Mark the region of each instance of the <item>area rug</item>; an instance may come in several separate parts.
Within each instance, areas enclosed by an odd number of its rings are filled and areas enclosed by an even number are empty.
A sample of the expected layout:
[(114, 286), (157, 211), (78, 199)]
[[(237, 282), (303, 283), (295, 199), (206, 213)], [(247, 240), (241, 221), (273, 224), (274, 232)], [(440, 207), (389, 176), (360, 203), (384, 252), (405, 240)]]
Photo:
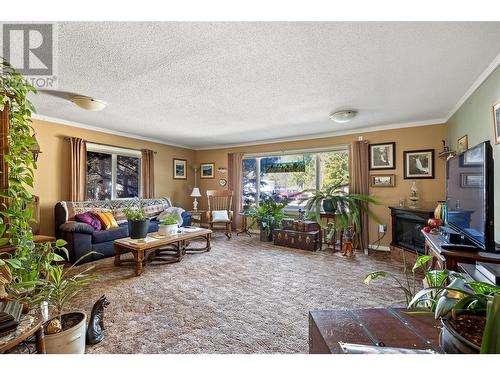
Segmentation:
[(114, 266), (112, 257), (95, 262), (94, 272), (100, 276), (90, 289), (82, 293), (70, 307), (90, 313), (93, 302), (105, 293), (110, 303), (105, 312), (105, 339), (99, 344), (87, 347), (87, 353), (308, 353), (308, 311), (318, 309), (336, 309), (374, 307), (401, 304), (403, 296), (389, 280), (377, 282), (368, 287), (362, 282), (366, 273), (377, 270), (385, 270), (401, 274), (401, 264), (387, 253), (371, 252), (368, 256), (361, 253), (350, 259), (328, 250), (311, 252), (275, 246), (271, 243), (263, 243), (256, 237), (233, 237), (230, 241), (217, 234), (213, 240), (212, 250), (206, 253), (186, 255), (180, 263), (147, 266), (140, 277), (135, 277), (132, 265), (118, 267)]

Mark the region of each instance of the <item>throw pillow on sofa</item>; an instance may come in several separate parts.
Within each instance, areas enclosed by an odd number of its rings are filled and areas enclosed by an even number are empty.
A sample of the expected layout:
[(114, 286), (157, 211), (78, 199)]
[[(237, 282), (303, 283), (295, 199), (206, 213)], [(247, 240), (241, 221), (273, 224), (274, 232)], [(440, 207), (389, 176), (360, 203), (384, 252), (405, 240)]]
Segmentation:
[(89, 225), (93, 227), (95, 231), (100, 231), (101, 229), (101, 223), (99, 219), (91, 212), (86, 212), (84, 213), (75, 215), (75, 220), (78, 222), (84, 223)]
[(118, 228), (118, 225), (111, 212), (93, 212), (93, 216), (94, 214), (100, 220), (102, 227), (102, 229), (108, 230), (112, 228)]

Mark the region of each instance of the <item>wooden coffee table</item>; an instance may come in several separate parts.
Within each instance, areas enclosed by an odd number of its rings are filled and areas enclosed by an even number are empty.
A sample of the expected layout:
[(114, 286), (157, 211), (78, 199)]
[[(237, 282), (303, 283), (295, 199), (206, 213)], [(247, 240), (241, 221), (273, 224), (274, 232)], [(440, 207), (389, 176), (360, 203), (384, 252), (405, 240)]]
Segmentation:
[[(158, 233), (152, 233), (148, 234), (147, 242), (141, 242), (137, 240), (131, 240), (130, 237), (119, 239), (114, 241), (114, 248), (115, 256), (114, 265), (119, 266), (126, 262), (135, 264), (135, 272), (136, 276), (142, 275), (144, 264), (152, 261), (166, 263), (181, 262), (183, 255), (187, 252), (197, 253), (210, 251), (211, 245), (210, 243), (212, 231), (208, 229), (201, 228), (197, 228), (193, 230), (171, 235), (160, 237)], [(206, 247), (196, 248), (189, 247), (189, 240), (200, 238), (206, 240)], [(130, 250), (134, 258), (133, 260), (121, 260), (122, 251)]]

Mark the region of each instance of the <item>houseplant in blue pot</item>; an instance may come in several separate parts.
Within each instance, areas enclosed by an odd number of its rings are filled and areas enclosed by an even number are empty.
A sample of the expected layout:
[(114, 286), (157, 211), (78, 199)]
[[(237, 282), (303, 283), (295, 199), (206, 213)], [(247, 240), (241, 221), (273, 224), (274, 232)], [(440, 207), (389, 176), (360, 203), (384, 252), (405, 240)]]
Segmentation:
[(129, 207), (124, 210), (125, 215), (128, 221), (128, 225), (129, 235), (131, 239), (141, 239), (146, 238), (148, 233), (150, 219), (146, 218), (144, 209), (140, 198), (136, 207)]

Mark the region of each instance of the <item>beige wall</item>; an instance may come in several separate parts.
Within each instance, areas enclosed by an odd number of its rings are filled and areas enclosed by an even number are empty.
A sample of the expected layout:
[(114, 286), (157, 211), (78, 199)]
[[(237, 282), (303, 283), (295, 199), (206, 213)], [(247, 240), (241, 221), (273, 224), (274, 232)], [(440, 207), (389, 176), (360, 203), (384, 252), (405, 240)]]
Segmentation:
[[(403, 150), (435, 149), (435, 179), (428, 179), (416, 180), (422, 201), (432, 205), (445, 197), (445, 162), (436, 156), (442, 148), (441, 140), (447, 138), (447, 130), (446, 125), (430, 125), (426, 126), (364, 133), (342, 136), (317, 139), (261, 145), (198, 151), (196, 157), (197, 164), (211, 162), (215, 163), (216, 174), (214, 179), (201, 179), (199, 185), (203, 195), (207, 189), (221, 189), (218, 183), (219, 178), (228, 178), (217, 171), (217, 167), (227, 167), (227, 154), (234, 152), (250, 153), (334, 146), (335, 145), (349, 144), (357, 139), (361, 135), (371, 143), (396, 142), (396, 170), (374, 172), (373, 174), (379, 174), (388, 173), (396, 175), (396, 186), (392, 188), (370, 188), (370, 194), (381, 202), (380, 206), (373, 207), (373, 211), (388, 227), (388, 232), (380, 244), (387, 246), (391, 241), (391, 221), (388, 206), (398, 204), (400, 198), (408, 199), (411, 180), (403, 180)], [(370, 243), (374, 242), (378, 235), (378, 225), (374, 222), (370, 222)], [(205, 195), (200, 199), (202, 208), (206, 208), (207, 199)]]
[[(195, 162), (195, 151), (187, 149), (175, 147), (84, 129), (42, 121), (34, 120), (33, 124), (42, 152), (38, 160), (38, 168), (35, 174), (35, 180), (34, 193), (40, 197), (41, 213), (41, 234), (54, 234), (54, 205), (59, 201), (69, 199), (69, 142), (64, 140), (65, 137), (80, 137), (90, 142), (100, 143), (135, 149), (150, 149), (157, 152), (155, 156), (155, 191), (157, 197), (170, 196), (175, 206), (190, 207), (191, 203), (189, 196), (194, 180), (192, 171), (189, 167)], [(173, 157), (188, 160), (188, 180), (173, 180)]]
[[(40, 197), (41, 209), (41, 231), (45, 234), (54, 234), (54, 206), (59, 200), (69, 200), (69, 142), (65, 141), (65, 137), (75, 136), (83, 138), (91, 142), (107, 144), (136, 149), (148, 148), (158, 152), (155, 156), (155, 186), (156, 196), (170, 196), (175, 204), (189, 210), (192, 206), (192, 198), (189, 197), (194, 181), (192, 170), (188, 167), (188, 180), (173, 180), (172, 161), (174, 157), (188, 160), (188, 166), (208, 162), (214, 162), (216, 166), (214, 179), (198, 179), (198, 184), (204, 196), (206, 189), (221, 189), (217, 181), (228, 176), (217, 171), (217, 167), (227, 167), (227, 154), (231, 152), (252, 153), (256, 152), (311, 148), (348, 144), (362, 136), (371, 143), (396, 142), (396, 170), (386, 172), (396, 174), (396, 188), (371, 188), (370, 193), (383, 204), (372, 208), (382, 222), (388, 225), (388, 233), (382, 241), (381, 245), (388, 245), (390, 241), (391, 222), (388, 206), (398, 203), (400, 197), (408, 198), (411, 181), (403, 179), (403, 151), (433, 148), (438, 153), (441, 148), (441, 140), (446, 139), (447, 131), (446, 125), (435, 125), (355, 134), (335, 137), (252, 146), (197, 151), (170, 146), (38, 120), (33, 123), (42, 152), (38, 161), (38, 168), (36, 172), (34, 193)], [(436, 156), (435, 167), (435, 179), (417, 180), (422, 201), (432, 203), (445, 197), (444, 171), (444, 162)], [(370, 242), (377, 240), (378, 230), (376, 223), (370, 222)], [(206, 208), (207, 197), (199, 198), (201, 208)]]

